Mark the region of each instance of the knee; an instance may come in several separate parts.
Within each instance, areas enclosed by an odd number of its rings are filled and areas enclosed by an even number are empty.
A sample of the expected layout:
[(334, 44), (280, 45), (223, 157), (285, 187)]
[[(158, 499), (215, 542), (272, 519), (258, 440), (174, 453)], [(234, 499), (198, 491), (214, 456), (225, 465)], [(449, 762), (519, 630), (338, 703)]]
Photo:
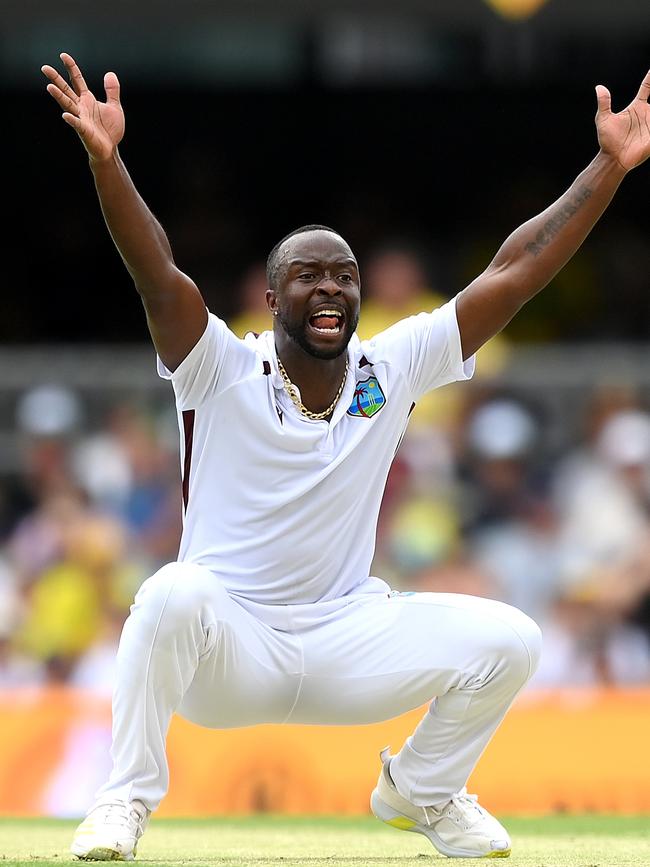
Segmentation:
[(137, 594), (133, 608), (133, 614), (151, 623), (159, 633), (185, 629), (201, 618), (207, 605), (214, 605), (220, 591), (224, 592), (217, 577), (204, 567), (188, 563), (169, 563), (144, 582)]
[(542, 645), (542, 631), (535, 621), (518, 609), (510, 608), (507, 620), (503, 623), (501, 655), (505, 662), (512, 671), (524, 683), (533, 675), (539, 664)]

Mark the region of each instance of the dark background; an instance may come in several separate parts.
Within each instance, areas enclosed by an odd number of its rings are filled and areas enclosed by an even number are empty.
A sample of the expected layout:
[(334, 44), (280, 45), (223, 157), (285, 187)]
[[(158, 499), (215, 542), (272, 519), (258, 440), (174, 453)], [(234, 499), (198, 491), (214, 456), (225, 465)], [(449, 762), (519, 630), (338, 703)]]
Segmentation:
[[(505, 20), (479, 0), (431, 3), (370, 4), (212, 3), (140, 3), (135, 11), (122, 2), (96, 8), (64, 0), (54, 8), (40, 3), (4, 2), (1, 20), (3, 103), (4, 287), (0, 302), (0, 338), (4, 343), (141, 341), (147, 336), (139, 301), (104, 229), (81, 145), (61, 120), (38, 68), (66, 49), (76, 57), (96, 94), (102, 93), (102, 72), (113, 68), (120, 76), (128, 129), (121, 150), (138, 187), (170, 235), (178, 264), (197, 280), (212, 310), (228, 317), (238, 309), (238, 284), (247, 266), (262, 259), (282, 234), (303, 223), (323, 222), (344, 233), (362, 262), (380, 244), (401, 239), (417, 246), (425, 260), (433, 288), (452, 296), (486, 265), (507, 233), (557, 197), (596, 153), (594, 84), (603, 82), (612, 90), (615, 110), (628, 104), (650, 64), (650, 4), (639, 0), (611, 3), (553, 0), (528, 20)], [(650, 323), (649, 170), (648, 164), (626, 180), (612, 207), (573, 262), (509, 329), (511, 339), (534, 341), (646, 340)]]

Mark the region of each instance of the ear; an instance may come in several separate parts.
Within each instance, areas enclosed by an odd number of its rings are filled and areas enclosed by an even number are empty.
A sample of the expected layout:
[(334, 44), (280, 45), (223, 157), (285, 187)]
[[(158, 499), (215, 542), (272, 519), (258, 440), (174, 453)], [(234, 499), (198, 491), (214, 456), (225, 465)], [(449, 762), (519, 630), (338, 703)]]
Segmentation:
[(277, 315), (277, 296), (275, 290), (268, 288), (266, 291), (266, 300), (269, 310), (274, 314), (272, 315)]

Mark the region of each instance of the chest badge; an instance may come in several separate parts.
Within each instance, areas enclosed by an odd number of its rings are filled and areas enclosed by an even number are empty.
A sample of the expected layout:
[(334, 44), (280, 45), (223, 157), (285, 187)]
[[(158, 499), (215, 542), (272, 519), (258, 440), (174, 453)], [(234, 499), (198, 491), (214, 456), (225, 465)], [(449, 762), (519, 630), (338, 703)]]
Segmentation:
[(380, 385), (376, 377), (372, 376), (369, 379), (356, 382), (353, 399), (346, 413), (356, 417), (370, 418), (380, 411), (386, 402), (386, 398)]

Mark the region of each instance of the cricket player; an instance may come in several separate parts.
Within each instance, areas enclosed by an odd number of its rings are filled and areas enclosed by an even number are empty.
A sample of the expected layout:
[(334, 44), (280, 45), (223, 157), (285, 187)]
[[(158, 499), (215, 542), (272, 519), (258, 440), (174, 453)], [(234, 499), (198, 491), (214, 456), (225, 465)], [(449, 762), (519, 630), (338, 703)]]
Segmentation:
[(627, 109), (613, 114), (608, 89), (597, 86), (598, 154), (555, 204), (514, 231), (482, 274), (443, 307), (403, 320), (365, 343), (355, 335), (360, 303), (360, 269), (351, 247), (335, 230), (317, 224), (287, 234), (269, 254), (267, 302), (273, 317), (273, 330), (240, 340), (207, 308), (195, 283), (175, 266), (167, 236), (137, 192), (117, 151), (125, 129), (118, 79), (112, 71), (104, 75), (105, 103), (94, 98), (72, 56), (61, 54), (69, 82), (52, 66), (43, 66), (49, 92), (85, 146), (106, 224), (142, 299), (162, 376), (172, 382), (180, 426), (184, 526), (178, 561), (164, 566), (140, 587), (121, 638), (113, 706), (113, 771), (74, 837), (71, 851), (81, 859), (132, 860), (150, 815), (168, 790), (165, 738), (174, 711), (202, 726), (221, 728), (264, 723), (360, 724), (387, 719), (429, 702), (424, 718), (394, 757), (385, 749), (370, 806), (377, 817), (395, 828), (424, 834), (438, 851), (450, 857), (507, 857), (512, 849), (507, 831), (465, 789), (468, 777), (510, 705), (535, 670), (540, 654), (540, 630), (525, 614), (500, 602), (448, 593), (395, 593), (378, 577), (369, 577), (380, 503), (389, 468), (415, 402), (430, 389), (472, 376), (475, 354), (574, 254), (610, 201), (626, 174), (650, 155), (650, 71)]

